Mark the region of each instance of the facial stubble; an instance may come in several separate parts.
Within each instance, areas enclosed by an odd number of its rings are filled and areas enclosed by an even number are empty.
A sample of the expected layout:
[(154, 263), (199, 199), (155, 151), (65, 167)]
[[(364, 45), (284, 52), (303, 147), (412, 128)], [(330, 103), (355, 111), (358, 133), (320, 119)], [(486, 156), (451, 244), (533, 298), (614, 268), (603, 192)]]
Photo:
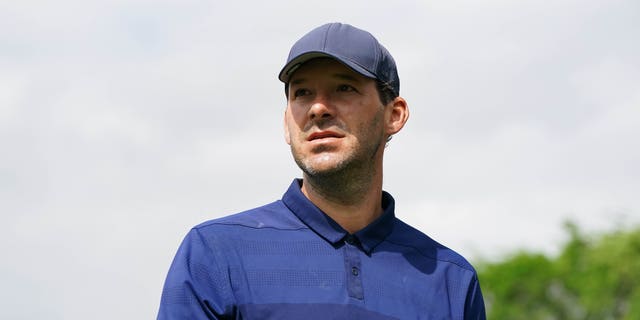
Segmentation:
[[(355, 203), (362, 199), (372, 182), (377, 170), (376, 156), (384, 144), (385, 140), (381, 128), (381, 124), (384, 114), (382, 108), (374, 117), (371, 122), (361, 123), (357, 128), (359, 140), (356, 145), (342, 152), (341, 157), (335, 164), (327, 168), (317, 168), (313, 160), (303, 157), (294, 144), (291, 144), (291, 150), (295, 161), (304, 174), (304, 183), (308, 184), (318, 193), (328, 200), (347, 205)], [(317, 157), (319, 153), (331, 151), (331, 147), (318, 146), (314, 151)]]

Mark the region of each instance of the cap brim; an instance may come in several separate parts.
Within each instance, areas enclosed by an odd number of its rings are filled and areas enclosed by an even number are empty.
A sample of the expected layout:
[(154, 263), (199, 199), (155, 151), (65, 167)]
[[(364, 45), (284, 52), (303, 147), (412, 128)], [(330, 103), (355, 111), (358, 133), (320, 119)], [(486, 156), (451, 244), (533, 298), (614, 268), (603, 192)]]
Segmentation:
[(279, 74), (278, 78), (284, 83), (288, 83), (291, 76), (301, 65), (308, 61), (316, 58), (320, 58), (325, 57), (335, 59), (356, 72), (364, 76), (369, 78), (376, 79), (377, 77), (372, 73), (362, 67), (356, 63), (346, 58), (324, 52), (313, 51), (315, 52), (307, 52), (297, 56), (288, 62), (282, 69)]

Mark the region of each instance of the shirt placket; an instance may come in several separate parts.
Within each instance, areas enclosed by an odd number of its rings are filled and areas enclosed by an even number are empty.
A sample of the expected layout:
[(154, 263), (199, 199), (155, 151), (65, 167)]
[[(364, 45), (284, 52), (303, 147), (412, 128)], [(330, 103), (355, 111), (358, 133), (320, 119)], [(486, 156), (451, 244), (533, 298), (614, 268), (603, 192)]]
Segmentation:
[(360, 250), (357, 245), (357, 239), (352, 235), (348, 235), (345, 240), (344, 253), (344, 259), (347, 283), (347, 289), (350, 297), (360, 300), (363, 300), (364, 296), (363, 294), (362, 277), (360, 254)]

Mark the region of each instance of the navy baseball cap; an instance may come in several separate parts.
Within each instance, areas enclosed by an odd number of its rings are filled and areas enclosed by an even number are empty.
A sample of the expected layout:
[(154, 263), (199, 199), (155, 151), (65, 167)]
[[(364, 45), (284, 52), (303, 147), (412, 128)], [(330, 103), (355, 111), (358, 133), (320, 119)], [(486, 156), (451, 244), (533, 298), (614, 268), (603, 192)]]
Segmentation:
[(376, 79), (391, 86), (395, 94), (399, 96), (399, 80), (395, 62), (390, 53), (376, 39), (373, 35), (368, 32), (347, 24), (337, 23), (328, 23), (312, 30), (297, 41), (291, 49), (286, 63), (280, 72), (278, 78), (287, 85), (291, 75), (304, 63), (314, 58), (327, 57), (335, 59), (362, 75), (366, 77)]

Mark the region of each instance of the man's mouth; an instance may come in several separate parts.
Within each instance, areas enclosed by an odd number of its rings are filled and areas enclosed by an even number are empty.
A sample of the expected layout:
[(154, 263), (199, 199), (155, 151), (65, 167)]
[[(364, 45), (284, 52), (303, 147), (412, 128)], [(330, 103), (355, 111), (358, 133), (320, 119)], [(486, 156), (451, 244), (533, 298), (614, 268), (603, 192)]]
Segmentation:
[(310, 141), (328, 138), (341, 138), (344, 136), (340, 134), (333, 131), (319, 131), (313, 133), (309, 135), (307, 140)]

